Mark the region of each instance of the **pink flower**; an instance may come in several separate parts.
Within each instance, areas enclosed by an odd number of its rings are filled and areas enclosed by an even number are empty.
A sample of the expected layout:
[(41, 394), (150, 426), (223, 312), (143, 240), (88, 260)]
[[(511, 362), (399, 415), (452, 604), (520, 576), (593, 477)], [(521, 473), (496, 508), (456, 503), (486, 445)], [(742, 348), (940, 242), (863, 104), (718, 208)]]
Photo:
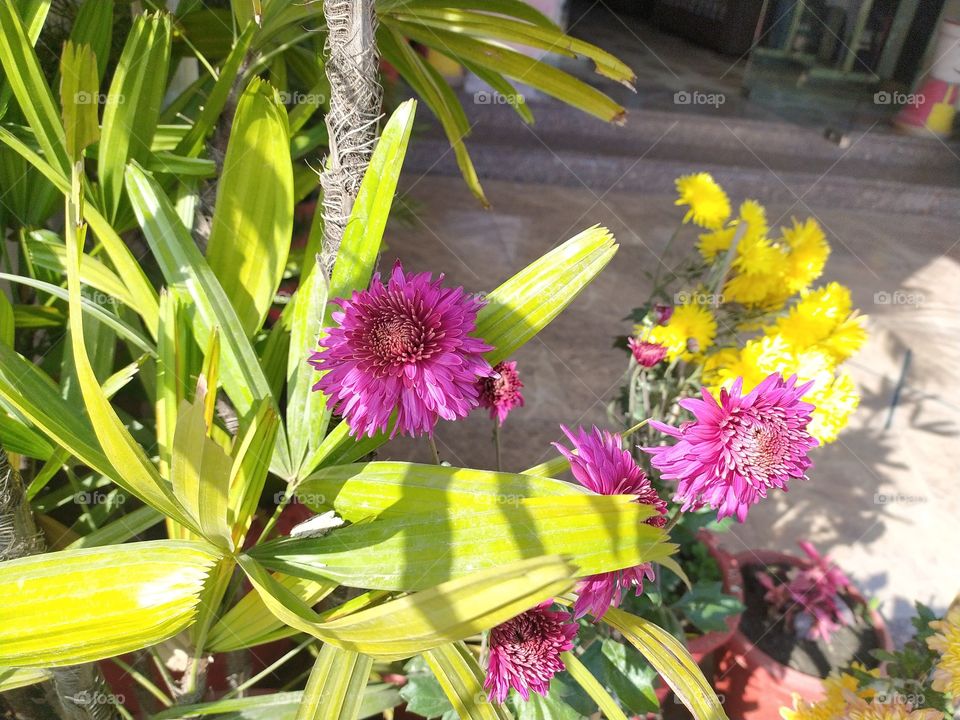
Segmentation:
[(851, 583), (847, 575), (827, 558), (819, 554), (809, 541), (800, 541), (799, 545), (810, 560), (809, 567), (797, 570), (788, 581), (777, 584), (765, 573), (758, 573), (757, 578), (767, 591), (763, 599), (788, 619), (795, 619), (798, 610), (802, 609), (809, 625), (800, 633), (808, 639), (815, 640), (819, 638), (829, 642), (831, 635), (842, 626), (849, 625), (853, 618), (850, 610), (841, 597), (847, 590)]
[[(622, 449), (621, 436), (594, 427), (590, 433), (580, 427), (575, 435), (568, 428), (560, 426), (573, 445), (572, 451), (557, 443), (553, 444), (569, 462), (574, 477), (584, 486), (596, 493), (606, 495), (624, 494), (637, 496), (636, 502), (653, 506), (659, 512), (644, 522), (661, 528), (666, 522), (665, 514), (667, 506), (654, 489), (645, 474), (628, 451)], [(611, 605), (620, 606), (624, 590), (633, 587), (637, 596), (643, 593), (643, 579), (654, 579), (653, 569), (648, 562), (633, 567), (594, 575), (581, 581), (577, 587), (578, 597), (574, 606), (574, 618), (578, 619), (588, 613), (599, 620)]]
[(553, 602), (549, 600), (493, 628), (489, 635), (489, 659), (484, 686), (493, 702), (504, 702), (511, 688), (515, 688), (524, 700), (528, 700), (530, 689), (544, 696), (548, 693), (551, 677), (564, 669), (560, 654), (573, 648), (573, 641), (578, 629), (577, 624), (569, 621), (569, 616), (566, 612), (550, 611)]
[(652, 368), (663, 360), (667, 354), (667, 348), (662, 345), (641, 340), (637, 338), (628, 338), (628, 345), (637, 363), (644, 368)]
[(482, 378), (478, 381), (479, 397), (479, 406), (490, 409), (490, 417), (502, 425), (511, 410), (524, 405), (524, 398), (520, 391), (523, 385), (516, 370), (516, 361), (498, 363), (493, 369), (493, 375)]
[(672, 316), (675, 308), (671, 305), (661, 304), (659, 303), (654, 305), (653, 313), (656, 324), (660, 325), (664, 325), (669, 321)]
[(325, 375), (313, 386), (335, 400), (334, 411), (344, 416), (354, 436), (369, 435), (386, 430), (391, 414), (396, 410), (396, 424), (391, 434), (430, 435), (439, 417), (450, 421), (464, 417), (479, 403), (477, 379), (489, 376), (493, 370), (481, 354), (492, 348), (481, 340), (468, 335), (475, 329), (476, 314), (483, 302), (458, 288), (442, 288), (443, 274), (435, 282), (429, 273), (405, 275), (398, 260), (386, 287), (375, 274), (368, 291), (354, 292), (351, 298), (334, 300), (343, 310), (331, 314), (336, 324), (321, 341), (322, 348), (308, 361)]
[(776, 373), (770, 375), (748, 394), (741, 396), (742, 378), (737, 379), (730, 390), (721, 390), (719, 404), (705, 387), (702, 400), (691, 398), (680, 401), (680, 405), (694, 414), (696, 420), (675, 428), (653, 420), (650, 425), (679, 440), (674, 445), (644, 448), (652, 457), (652, 464), (661, 471), (662, 478), (680, 480), (674, 500), (683, 502), (682, 511), (707, 505), (718, 510), (718, 519), (734, 515), (743, 523), (750, 506), (765, 497), (769, 488), (785, 489), (791, 478), (805, 479), (805, 472), (813, 464), (806, 454), (819, 443), (806, 431), (814, 406), (800, 400), (812, 383), (796, 386), (796, 375), (785, 381)]

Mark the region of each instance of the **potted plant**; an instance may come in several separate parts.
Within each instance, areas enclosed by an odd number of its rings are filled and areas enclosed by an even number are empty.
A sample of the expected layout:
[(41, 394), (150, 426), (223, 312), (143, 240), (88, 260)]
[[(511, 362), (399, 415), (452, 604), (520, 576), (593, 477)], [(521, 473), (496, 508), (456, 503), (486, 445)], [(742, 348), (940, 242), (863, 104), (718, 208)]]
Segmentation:
[(739, 625), (718, 661), (717, 689), (726, 697), (726, 709), (732, 716), (746, 719), (776, 717), (779, 707), (789, 705), (794, 692), (808, 699), (820, 699), (823, 691), (821, 681), (833, 671), (859, 661), (868, 670), (879, 664), (872, 651), (893, 649), (892, 642), (882, 619), (842, 571), (808, 542), (800, 542), (805, 558), (768, 550), (744, 552), (738, 555), (743, 578), (745, 609)]
[(916, 615), (911, 619), (916, 634), (896, 652), (884, 650), (873, 651), (873, 656), (884, 664), (879, 668), (867, 670), (857, 662), (834, 673), (823, 681), (818, 699), (794, 695), (790, 706), (781, 708), (780, 715), (785, 720), (810, 720), (827, 717), (865, 717), (906, 718), (910, 720), (943, 720), (960, 712), (960, 595), (945, 614), (940, 616), (920, 603), (916, 603)]

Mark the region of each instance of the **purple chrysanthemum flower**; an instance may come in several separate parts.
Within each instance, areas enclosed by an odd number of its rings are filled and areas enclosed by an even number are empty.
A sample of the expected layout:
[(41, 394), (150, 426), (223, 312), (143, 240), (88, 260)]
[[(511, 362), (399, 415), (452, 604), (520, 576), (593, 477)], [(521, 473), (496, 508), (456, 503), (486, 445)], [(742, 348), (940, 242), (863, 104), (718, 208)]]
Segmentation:
[(501, 426), (511, 410), (524, 405), (524, 399), (521, 391), (523, 385), (516, 370), (517, 363), (513, 361), (508, 362), (504, 361), (493, 367), (493, 375), (478, 380), (479, 398), (479, 406), (490, 409), (490, 418), (496, 421)]
[(551, 677), (564, 669), (560, 653), (571, 650), (578, 627), (565, 612), (550, 611), (553, 602), (549, 600), (493, 628), (489, 635), (489, 658), (484, 687), (493, 702), (504, 702), (511, 688), (515, 688), (524, 700), (529, 700), (530, 689), (544, 696), (548, 693)]
[(386, 430), (391, 414), (396, 410), (396, 422), (392, 434), (431, 435), (438, 418), (449, 420), (465, 417), (478, 403), (477, 380), (493, 373), (482, 353), (493, 349), (481, 340), (470, 336), (482, 301), (458, 288), (442, 288), (443, 274), (434, 281), (430, 273), (405, 275), (398, 260), (385, 287), (378, 274), (374, 276), (369, 289), (335, 301), (343, 310), (331, 314), (336, 324), (321, 341), (322, 347), (308, 361), (325, 375), (313, 386), (335, 400), (334, 411), (344, 415), (354, 436), (369, 435)]
[(648, 368), (652, 368), (662, 361), (667, 356), (667, 348), (662, 345), (634, 338), (628, 338), (628, 345), (636, 361), (641, 367)]
[(768, 488), (785, 488), (791, 478), (805, 478), (805, 472), (813, 464), (806, 453), (819, 443), (806, 430), (815, 406), (800, 400), (812, 383), (797, 385), (796, 375), (786, 381), (774, 372), (746, 395), (742, 395), (742, 379), (738, 378), (729, 391), (722, 389), (719, 403), (704, 387), (702, 400), (691, 398), (680, 401), (680, 405), (694, 414), (696, 420), (675, 428), (653, 420), (650, 425), (679, 440), (674, 445), (644, 448), (652, 457), (652, 464), (661, 471), (661, 478), (679, 480), (675, 500), (683, 503), (682, 510), (695, 509), (707, 504), (718, 511), (718, 519), (734, 515), (743, 523), (750, 507), (766, 495)]
[[(558, 443), (553, 444), (569, 462), (574, 477), (584, 486), (596, 493), (606, 495), (637, 495), (636, 502), (653, 506), (659, 512), (644, 522), (661, 528), (665, 523), (667, 507), (629, 452), (623, 449), (621, 436), (593, 427), (591, 433), (580, 427), (575, 434), (565, 427), (560, 426), (573, 445), (572, 451)], [(594, 575), (581, 581), (577, 587), (578, 597), (574, 605), (574, 618), (578, 619), (588, 613), (599, 620), (611, 605), (620, 606), (624, 590), (633, 587), (637, 596), (643, 593), (643, 579), (654, 579), (653, 569), (648, 562), (633, 567)]]

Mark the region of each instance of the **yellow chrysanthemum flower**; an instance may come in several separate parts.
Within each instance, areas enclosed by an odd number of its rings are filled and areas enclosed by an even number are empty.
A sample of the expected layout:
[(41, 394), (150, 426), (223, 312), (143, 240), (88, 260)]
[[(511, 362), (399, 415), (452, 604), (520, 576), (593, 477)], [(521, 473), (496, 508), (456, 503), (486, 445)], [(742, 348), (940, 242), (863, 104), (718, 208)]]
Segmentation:
[(899, 701), (879, 703), (869, 702), (862, 699), (858, 699), (851, 702), (841, 715), (837, 715), (837, 720), (943, 720), (944, 716), (942, 712), (932, 709), (912, 709), (910, 705)]
[(650, 342), (659, 343), (667, 349), (668, 357), (671, 361), (679, 359), (688, 363), (712, 346), (717, 332), (717, 324), (712, 312), (705, 306), (693, 304), (677, 306), (666, 324), (651, 328), (646, 339)]
[(854, 312), (845, 320), (838, 324), (821, 344), (835, 359), (837, 363), (843, 362), (860, 350), (867, 338), (867, 332), (863, 325), (864, 317)]
[(718, 255), (726, 252), (729, 248), (740, 222), (746, 222), (748, 227), (743, 238), (749, 242), (766, 237), (769, 230), (764, 207), (754, 200), (747, 199), (741, 204), (738, 218), (727, 226), (699, 236), (698, 249), (706, 262), (713, 262)]
[(835, 282), (816, 290), (802, 292), (800, 301), (790, 310), (787, 316), (779, 318), (775, 324), (766, 329), (766, 333), (779, 335), (797, 352), (814, 349), (831, 354), (836, 364), (842, 362), (854, 354), (866, 341), (866, 332), (863, 326), (864, 318), (851, 311), (852, 305), (849, 289)]
[(784, 720), (839, 720), (844, 717), (844, 713), (851, 698), (864, 695), (867, 691), (861, 691), (858, 686), (858, 681), (854, 676), (847, 674), (829, 676), (823, 682), (825, 696), (822, 700), (812, 703), (805, 701), (798, 694), (793, 694), (793, 709), (782, 707), (779, 713)]
[(745, 236), (738, 245), (737, 257), (733, 260), (733, 268), (740, 273), (752, 276), (778, 277), (781, 273), (787, 256), (780, 247), (773, 244), (764, 236)]
[(686, 205), (690, 207), (683, 220), (684, 224), (691, 221), (708, 230), (720, 229), (728, 219), (731, 213), (731, 208), (727, 195), (723, 190), (707, 172), (682, 176), (674, 182), (679, 196), (675, 203), (679, 206)]
[(822, 384), (816, 382), (809, 392), (802, 399), (815, 405), (807, 431), (823, 445), (833, 442), (838, 436), (841, 430), (848, 424), (850, 417), (859, 405), (860, 397), (850, 376), (844, 372), (832, 380)]
[(830, 253), (830, 247), (823, 231), (816, 219), (810, 218), (801, 223), (794, 219), (792, 228), (783, 228), (783, 239), (788, 251), (784, 277), (790, 295), (804, 290), (821, 275)]
[(771, 297), (778, 294), (782, 284), (779, 274), (763, 274), (757, 275), (737, 274), (726, 282), (723, 292), (723, 302), (728, 303), (738, 303), (750, 307), (767, 307)]
[(953, 696), (955, 701), (960, 701), (960, 607), (954, 607), (944, 619), (931, 622), (929, 626), (938, 633), (926, 639), (929, 648), (939, 653), (941, 657), (935, 666), (932, 685), (933, 689), (939, 692), (949, 693)]

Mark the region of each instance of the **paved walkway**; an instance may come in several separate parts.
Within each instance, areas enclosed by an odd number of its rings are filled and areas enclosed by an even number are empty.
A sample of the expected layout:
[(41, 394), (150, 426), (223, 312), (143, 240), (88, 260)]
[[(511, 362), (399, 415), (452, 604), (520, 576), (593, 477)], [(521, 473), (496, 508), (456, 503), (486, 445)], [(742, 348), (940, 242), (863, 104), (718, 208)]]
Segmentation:
[[(870, 342), (849, 365), (864, 395), (862, 407), (839, 442), (817, 452), (811, 479), (761, 505), (724, 540), (731, 549), (756, 548), (794, 549), (796, 540), (809, 539), (833, 555), (867, 593), (877, 598), (897, 637), (903, 639), (914, 599), (943, 610), (960, 587), (960, 521), (960, 380), (960, 234), (955, 223), (930, 217), (832, 210), (811, 206), (827, 230), (834, 250), (824, 280), (838, 280), (852, 287), (855, 304), (869, 315)], [(504, 429), (504, 469), (519, 470), (552, 455), (549, 443), (560, 438), (559, 424), (605, 423), (605, 405), (618, 384), (625, 357), (611, 348), (611, 338), (630, 329), (620, 318), (645, 299), (648, 287), (640, 270), (652, 268), (680, 216), (670, 198), (614, 191), (603, 195), (587, 189), (485, 181), (493, 209), (484, 212), (457, 178), (429, 176), (407, 182), (399, 204), (405, 208), (388, 228), (388, 262), (399, 255), (411, 270), (441, 271), (470, 290), (488, 290), (560, 242), (596, 222), (613, 230), (622, 248), (612, 263), (567, 311), (518, 354), (528, 404), (513, 414)], [(440, 425), (437, 435), (443, 457), (456, 465), (493, 467), (489, 419), (477, 412), (465, 422)], [(384, 450), (384, 456), (429, 461), (425, 441), (398, 440)], [(887, 430), (892, 397), (908, 348), (913, 356), (899, 405)], [(790, 207), (769, 206), (771, 222)], [(899, 301), (914, 295), (912, 304), (881, 303), (886, 296)]]

